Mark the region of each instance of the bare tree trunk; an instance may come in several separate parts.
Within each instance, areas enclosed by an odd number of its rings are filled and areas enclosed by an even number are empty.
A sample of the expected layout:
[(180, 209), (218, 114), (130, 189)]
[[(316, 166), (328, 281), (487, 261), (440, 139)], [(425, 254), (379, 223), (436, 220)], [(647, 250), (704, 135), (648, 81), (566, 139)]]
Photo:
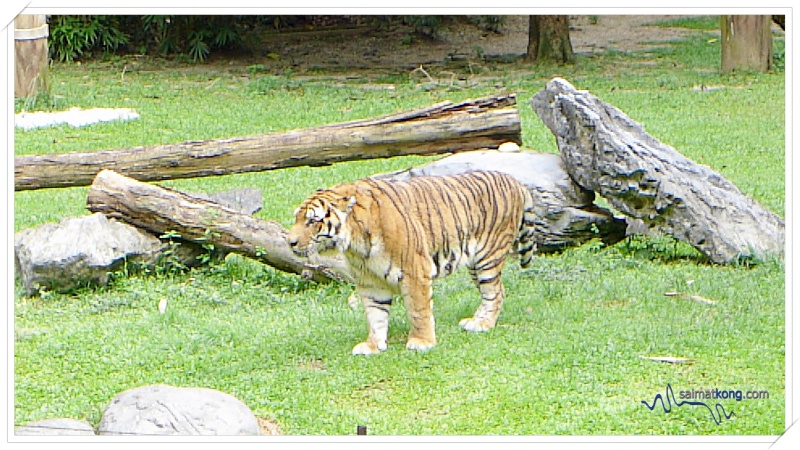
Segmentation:
[(15, 79), (14, 92), (16, 98), (27, 98), (39, 92), (47, 92), (49, 88), (48, 53), (48, 26), (46, 22), (46, 15), (33, 15), (23, 14), (16, 17), (14, 22), (15, 32)]
[(466, 101), (456, 104), (447, 102), (416, 110), (382, 117), (301, 130), (219, 140), (185, 142), (181, 144), (81, 153), (15, 157), (15, 190), (24, 190), (89, 185), (100, 170), (110, 169), (141, 181), (151, 181), (270, 170), (290, 167), (329, 165), (336, 162), (417, 154), (433, 154), (492, 148), (510, 140), (521, 145), (521, 124), (514, 94)]
[(571, 45), (569, 33), (569, 16), (563, 15), (531, 15), (529, 18), (529, 37), (527, 53), (527, 59), (532, 62), (543, 61), (552, 61), (561, 64), (573, 61), (574, 57), (574, 53)]
[(765, 15), (722, 15), (721, 20), (721, 45), (722, 49), (721, 68), (724, 73), (736, 70), (751, 70), (765, 72), (771, 68), (773, 60), (772, 50), (771, 21), (773, 16)]
[(239, 213), (213, 202), (195, 197), (173, 190), (140, 182), (108, 170), (103, 170), (96, 177), (88, 193), (87, 208), (93, 212), (99, 212), (160, 236), (168, 232), (177, 232), (181, 239), (200, 244), (212, 244), (217, 248), (226, 252), (235, 252), (264, 263), (286, 272), (300, 274), (319, 283), (334, 280), (347, 280), (343, 260), (327, 258), (319, 264), (299, 261), (286, 243), (286, 230), (277, 222), (260, 220), (246, 214)]

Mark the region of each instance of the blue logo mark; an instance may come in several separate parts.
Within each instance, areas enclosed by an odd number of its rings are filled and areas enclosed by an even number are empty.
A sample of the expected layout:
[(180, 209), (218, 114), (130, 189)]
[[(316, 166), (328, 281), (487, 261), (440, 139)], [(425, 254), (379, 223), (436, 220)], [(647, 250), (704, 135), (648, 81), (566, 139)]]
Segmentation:
[[(684, 405), (701, 406), (706, 407), (718, 426), (721, 422), (723, 417), (729, 419), (736, 416), (732, 410), (729, 415), (720, 403), (717, 403), (714, 410), (704, 402), (700, 401), (677, 401), (677, 400), (670, 384), (667, 384), (665, 393), (667, 401), (667, 404), (664, 403), (664, 398), (660, 393), (655, 395), (652, 405), (648, 404), (646, 400), (640, 401), (652, 411), (656, 407), (656, 402), (660, 400), (663, 409), (665, 413), (670, 413), (672, 409), (672, 403), (674, 402), (676, 407), (680, 407)], [(717, 413), (715, 416), (715, 409)]]

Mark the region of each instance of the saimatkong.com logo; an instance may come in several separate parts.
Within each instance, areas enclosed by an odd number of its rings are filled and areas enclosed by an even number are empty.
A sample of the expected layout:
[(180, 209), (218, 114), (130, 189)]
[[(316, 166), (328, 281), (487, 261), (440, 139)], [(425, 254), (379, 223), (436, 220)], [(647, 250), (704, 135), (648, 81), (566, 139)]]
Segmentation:
[(729, 390), (714, 388), (713, 389), (687, 390), (679, 391), (679, 399), (700, 400), (734, 400), (739, 401), (746, 400), (769, 399), (769, 392), (765, 390), (750, 390), (746, 391), (729, 389)]
[(746, 390), (728, 389), (728, 390), (716, 388), (710, 389), (705, 389), (683, 390), (678, 392), (678, 398), (676, 398), (675, 393), (668, 383), (663, 397), (661, 393), (656, 394), (651, 405), (645, 400), (640, 401), (652, 411), (659, 401), (665, 413), (671, 412), (673, 404), (677, 407), (681, 407), (685, 405), (702, 407), (707, 409), (711, 415), (712, 419), (719, 425), (723, 418), (728, 419), (735, 416), (734, 410), (728, 412), (722, 404), (717, 402), (713, 409), (707, 402), (711, 403), (720, 400), (731, 400), (740, 401), (744, 400), (769, 399), (769, 392), (765, 390)]

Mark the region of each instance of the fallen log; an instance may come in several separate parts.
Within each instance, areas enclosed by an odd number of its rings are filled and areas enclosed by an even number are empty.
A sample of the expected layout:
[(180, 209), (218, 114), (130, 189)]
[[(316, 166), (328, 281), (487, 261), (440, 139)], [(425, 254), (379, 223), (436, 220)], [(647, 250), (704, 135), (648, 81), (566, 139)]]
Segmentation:
[[(14, 235), (15, 274), (20, 280), (27, 296), (31, 296), (42, 291), (69, 292), (79, 286), (104, 285), (108, 283), (110, 274), (130, 263), (147, 268), (154, 268), (159, 265), (178, 267), (194, 267), (224, 259), (227, 253), (217, 248), (209, 248), (199, 244), (171, 237), (163, 237), (115, 220), (109, 220), (104, 214), (96, 213), (89, 216), (65, 218), (57, 224), (49, 223), (20, 231)], [(251, 217), (264, 206), (260, 189), (238, 188), (232, 190), (207, 194), (190, 192), (190, 196), (212, 201)]]
[(415, 154), (427, 155), (497, 147), (508, 140), (521, 144), (521, 128), (514, 94), (466, 101), (454, 104), (447, 102), (420, 109), (373, 119), (361, 120), (313, 128), (220, 140), (192, 141), (174, 144), (106, 151), (15, 157), (15, 191), (89, 185), (100, 170), (109, 169), (141, 181), (153, 181), (271, 170), (290, 167), (330, 165), (337, 162)]
[(295, 257), (285, 240), (286, 231), (278, 222), (265, 221), (240, 213), (211, 201), (192, 196), (170, 189), (144, 183), (108, 170), (102, 170), (95, 178), (90, 188), (87, 199), (87, 208), (92, 212), (98, 212), (155, 234), (177, 233), (181, 239), (199, 244), (212, 244), (219, 250), (238, 253), (286, 272), (299, 274), (317, 282), (328, 282), (332, 280), (347, 281), (340, 273), (344, 273), (343, 260), (334, 258), (326, 258), (316, 261), (304, 262)]
[[(182, 240), (195, 244), (212, 244), (217, 251), (239, 253), (290, 273), (301, 274), (316, 281), (351, 281), (342, 257), (316, 257), (308, 262), (296, 258), (285, 241), (286, 231), (278, 222), (260, 220), (213, 202), (177, 191), (140, 182), (108, 170), (103, 170), (96, 177), (88, 193), (87, 204), (88, 209), (159, 235), (169, 232), (177, 233)], [(505, 153), (492, 150), (464, 152), (412, 169), (373, 176), (380, 179), (403, 180), (422, 175), (436, 176), (479, 170), (496, 170), (508, 173), (526, 185), (534, 196), (536, 253), (551, 253), (582, 244), (597, 237), (609, 245), (625, 238), (626, 221), (614, 217), (611, 212), (594, 204), (595, 194), (581, 188), (569, 178), (559, 155), (528, 152)]]
[(673, 148), (658, 141), (621, 111), (585, 91), (578, 91), (565, 80), (555, 78), (531, 99), (531, 106), (554, 135), (570, 176), (584, 189), (595, 191), (622, 213), (643, 221), (651, 228), (665, 233), (691, 245), (717, 263), (729, 263), (741, 257), (779, 255), (784, 251), (784, 220), (744, 194), (720, 174), (683, 156)]

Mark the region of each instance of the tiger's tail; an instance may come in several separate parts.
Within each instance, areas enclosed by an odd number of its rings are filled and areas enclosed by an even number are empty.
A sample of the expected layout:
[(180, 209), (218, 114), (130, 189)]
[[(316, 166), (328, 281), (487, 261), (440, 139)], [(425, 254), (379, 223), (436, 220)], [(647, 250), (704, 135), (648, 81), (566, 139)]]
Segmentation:
[(520, 265), (523, 269), (529, 266), (532, 260), (534, 252), (536, 251), (536, 243), (534, 239), (535, 231), (534, 232), (535, 221), (534, 204), (532, 195), (528, 189), (524, 187), (524, 204), (522, 217), (516, 241), (517, 245), (517, 252), (520, 257)]

